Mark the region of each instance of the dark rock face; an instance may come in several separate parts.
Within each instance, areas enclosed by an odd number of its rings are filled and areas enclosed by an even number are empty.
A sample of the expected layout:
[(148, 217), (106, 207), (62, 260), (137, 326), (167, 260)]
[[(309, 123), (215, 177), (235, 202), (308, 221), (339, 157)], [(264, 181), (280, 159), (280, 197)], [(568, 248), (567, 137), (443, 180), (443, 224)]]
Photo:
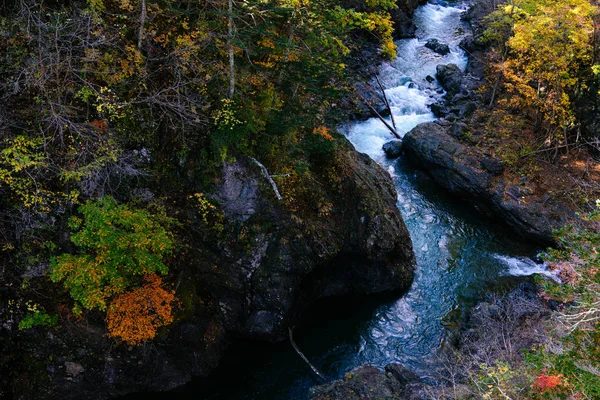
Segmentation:
[(484, 1), (475, 1), (467, 11), (462, 14), (461, 19), (469, 24), (471, 34), (462, 41), (460, 45), (468, 54), (469, 60), (466, 72), (475, 76), (482, 77), (485, 75), (485, 70), (486, 66), (484, 54), (488, 46), (483, 39), (483, 33), (487, 27), (483, 19), (491, 12), (495, 10), (495, 3)]
[(366, 400), (393, 399), (420, 399), (425, 398), (423, 389), (427, 386), (418, 379), (420, 378), (401, 365), (393, 363), (386, 366), (384, 372), (370, 365), (363, 365), (346, 374), (343, 379), (312, 388), (311, 395), (311, 400)]
[(446, 105), (445, 103), (441, 102), (439, 103), (434, 103), (430, 105), (430, 108), (432, 112), (435, 116), (439, 118), (444, 117), (449, 114), (449, 109)]
[(16, 398), (57, 399), (103, 399), (131, 392), (167, 390), (186, 383), (194, 375), (205, 376), (216, 367), (229, 339), (240, 336), (273, 341), (283, 340), (287, 328), (301, 310), (321, 297), (357, 293), (365, 294), (406, 290), (411, 283), (415, 264), (410, 237), (396, 206), (396, 192), (390, 176), (367, 156), (357, 152), (345, 141), (333, 167), (341, 171), (333, 184), (326, 180), (313, 187), (307, 187), (310, 199), (318, 200), (323, 206), (309, 205), (292, 212), (276, 198), (272, 188), (256, 164), (241, 155), (236, 162), (223, 165), (222, 173), (212, 193), (205, 194), (217, 201), (224, 216), (223, 231), (219, 234), (203, 230), (201, 213), (193, 207), (180, 209), (186, 223), (185, 242), (191, 244), (170, 269), (176, 276), (176, 293), (182, 304), (176, 322), (151, 343), (145, 346), (132, 347), (117, 345), (106, 337), (102, 315), (90, 314), (86, 323), (64, 323), (52, 330), (37, 328), (11, 334), (0, 324), (0, 335), (10, 338), (11, 349), (18, 349), (18, 354), (10, 354), (16, 367), (11, 388)]
[(457, 94), (460, 90), (463, 74), (459, 67), (455, 64), (450, 64), (446, 65), (438, 65), (436, 68), (436, 77), (443, 88), (447, 91), (450, 96)]
[(398, 39), (415, 37), (416, 27), (412, 19), (415, 9), (420, 5), (426, 3), (426, 0), (404, 0), (397, 2), (398, 8), (396, 9), (389, 10), (391, 16), (394, 23), (394, 30), (395, 28), (394, 36)]
[(429, 48), (430, 49), (434, 52), (441, 55), (446, 55), (450, 53), (450, 50), (447, 44), (440, 43), (438, 39), (429, 39), (425, 45), (425, 47)]
[(402, 141), (400, 140), (394, 140), (389, 142), (388, 142), (383, 145), (383, 149), (385, 153), (388, 158), (396, 158), (400, 156), (402, 152)]
[(526, 203), (522, 197), (527, 194), (518, 191), (516, 195), (505, 189), (505, 183), (501, 180), (495, 180), (493, 176), (501, 173), (503, 164), (498, 160), (476, 156), (449, 134), (452, 130), (452, 126), (443, 126), (436, 122), (421, 124), (405, 135), (403, 140), (405, 153), (411, 161), (429, 173), (438, 184), (453, 194), (472, 203), (477, 210), (487, 215), (497, 217), (504, 221), (521, 235), (545, 245), (554, 244), (552, 230), (564, 225), (571, 212), (558, 204), (554, 204), (550, 199), (546, 201), (534, 200)]
[[(253, 195), (252, 185), (255, 180), (259, 181), (262, 195), (256, 207), (257, 217), (268, 220), (274, 228), (256, 237), (250, 259), (235, 260), (242, 272), (237, 284), (247, 295), (243, 302), (247, 311), (247, 318), (240, 330), (243, 335), (268, 340), (281, 340), (300, 296), (308, 296), (314, 298), (352, 293), (376, 293), (407, 288), (411, 280), (413, 265), (410, 240), (407, 230), (395, 208), (395, 190), (389, 176), (368, 157), (349, 149), (347, 155), (347, 175), (341, 184), (342, 194), (321, 193), (333, 205), (327, 218), (305, 218), (300, 225), (273, 203), (270, 185), (257, 172), (254, 167), (240, 162), (224, 168), (242, 169), (243, 173), (236, 177), (249, 187), (244, 192)], [(307, 293), (300, 293), (301, 287), (310, 288)], [(302, 231), (307, 228), (313, 233), (308, 235)], [(226, 211), (231, 206), (224, 202), (223, 207)], [(226, 179), (222, 187), (229, 185)]]

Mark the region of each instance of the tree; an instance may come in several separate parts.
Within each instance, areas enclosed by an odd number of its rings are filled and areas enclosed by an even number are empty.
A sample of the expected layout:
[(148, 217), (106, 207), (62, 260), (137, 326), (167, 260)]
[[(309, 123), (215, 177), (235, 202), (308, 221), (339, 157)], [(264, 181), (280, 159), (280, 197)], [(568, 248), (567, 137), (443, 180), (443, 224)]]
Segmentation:
[(557, 132), (562, 133), (562, 143), (568, 146), (568, 132), (576, 126), (572, 100), (583, 81), (582, 77), (591, 73), (593, 29), (593, 16), (596, 9), (586, 0), (548, 0), (543, 2), (533, 1), (525, 1), (516, 6), (507, 6), (502, 9), (514, 18), (513, 35), (507, 42), (509, 53), (501, 68), (504, 74), (506, 88), (512, 96), (503, 101), (507, 106), (534, 111), (537, 126), (543, 127), (544, 136), (543, 141), (546, 146), (558, 146), (561, 139)]

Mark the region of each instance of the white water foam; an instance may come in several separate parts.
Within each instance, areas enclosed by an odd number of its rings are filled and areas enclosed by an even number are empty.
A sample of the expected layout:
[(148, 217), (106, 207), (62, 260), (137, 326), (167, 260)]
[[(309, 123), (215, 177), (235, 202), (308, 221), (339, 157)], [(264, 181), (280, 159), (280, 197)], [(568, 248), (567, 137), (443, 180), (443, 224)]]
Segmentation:
[(495, 254), (492, 256), (504, 263), (508, 268), (506, 275), (513, 276), (528, 276), (536, 274), (539, 274), (547, 276), (560, 283), (562, 281), (555, 274), (548, 270), (548, 265), (545, 263), (538, 263), (528, 258), (512, 257)]

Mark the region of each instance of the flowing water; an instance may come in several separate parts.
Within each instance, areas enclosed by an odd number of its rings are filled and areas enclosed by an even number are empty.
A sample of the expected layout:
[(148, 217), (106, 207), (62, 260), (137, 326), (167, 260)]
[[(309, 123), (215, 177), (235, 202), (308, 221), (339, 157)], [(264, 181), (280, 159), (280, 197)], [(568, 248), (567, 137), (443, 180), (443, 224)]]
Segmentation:
[[(411, 234), (418, 265), (413, 285), (404, 296), (392, 299), (373, 298), (331, 299), (321, 302), (307, 316), (295, 334), (296, 341), (307, 357), (329, 378), (339, 378), (353, 368), (366, 363), (381, 367), (391, 362), (400, 362), (425, 378), (435, 369), (436, 355), (467, 309), (486, 291), (495, 290), (502, 285), (511, 286), (534, 273), (546, 273), (544, 266), (533, 261), (537, 249), (525, 243), (504, 227), (482, 219), (467, 205), (448, 197), (426, 176), (416, 170), (402, 158), (393, 161), (385, 158), (381, 145), (394, 138), (378, 119), (348, 124), (341, 128), (358, 151), (367, 153), (391, 174), (398, 192), (398, 205)], [(417, 38), (398, 41), (398, 59), (381, 66), (380, 75), (392, 108), (399, 133), (403, 135), (419, 123), (436, 119), (427, 106), (444, 95), (436, 82), (428, 83), (426, 76), (435, 76), (436, 65), (454, 63), (464, 69), (468, 60), (458, 46), (466, 31), (460, 20), (460, 13), (466, 9), (461, 5), (427, 4), (416, 10)], [(288, 343), (275, 345), (240, 342), (230, 348), (221, 366), (209, 379), (199, 379), (168, 394), (171, 399), (306, 399), (309, 387), (319, 383)], [(436, 38), (450, 46), (451, 53), (443, 57), (424, 47), (428, 38)]]

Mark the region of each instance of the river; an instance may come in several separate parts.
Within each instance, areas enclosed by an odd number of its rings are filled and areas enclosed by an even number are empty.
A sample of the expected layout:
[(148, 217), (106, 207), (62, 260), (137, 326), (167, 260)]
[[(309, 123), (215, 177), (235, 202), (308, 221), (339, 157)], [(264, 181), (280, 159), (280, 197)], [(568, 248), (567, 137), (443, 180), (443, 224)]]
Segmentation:
[[(325, 300), (309, 312), (295, 333), (296, 342), (310, 360), (330, 379), (339, 378), (353, 368), (366, 363), (381, 367), (391, 362), (400, 362), (425, 378), (435, 371), (437, 356), (450, 332), (457, 327), (466, 310), (486, 291), (514, 285), (528, 275), (545, 272), (543, 266), (531, 261), (538, 249), (527, 244), (503, 226), (483, 219), (468, 205), (451, 198), (443, 192), (424, 174), (416, 170), (402, 158), (388, 161), (382, 150), (382, 144), (394, 138), (378, 119), (365, 120), (340, 127), (357, 150), (368, 154), (391, 174), (398, 192), (398, 205), (412, 237), (418, 266), (412, 288), (400, 298), (363, 297)], [(443, 96), (436, 82), (428, 83), (426, 76), (435, 76), (436, 65), (454, 63), (464, 70), (468, 60), (458, 45), (468, 29), (460, 20), (460, 14), (467, 8), (463, 5), (427, 4), (416, 9), (414, 20), (418, 28), (416, 38), (398, 41), (398, 58), (381, 66), (380, 75), (390, 101), (399, 133), (403, 135), (419, 123), (436, 119), (427, 106)], [(165, 394), (156, 394), (156, 398), (198, 399), (307, 399), (309, 387), (319, 383), (288, 342), (275, 345), (250, 342), (238, 342), (229, 349), (220, 367), (209, 379), (197, 379), (187, 385)], [(442, 57), (424, 46), (428, 38), (436, 38), (450, 46), (451, 53)]]

